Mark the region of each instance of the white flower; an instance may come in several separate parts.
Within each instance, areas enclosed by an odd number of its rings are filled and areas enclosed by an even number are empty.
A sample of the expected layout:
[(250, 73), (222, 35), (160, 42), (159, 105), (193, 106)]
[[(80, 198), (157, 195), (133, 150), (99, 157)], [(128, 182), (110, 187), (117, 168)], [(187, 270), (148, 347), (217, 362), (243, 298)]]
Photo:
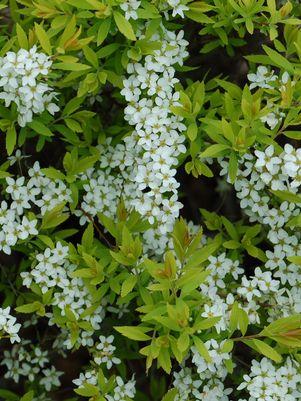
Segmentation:
[(8, 335), (9, 338), (11, 343), (17, 342), (21, 342), (20, 338), (17, 333), (18, 333), (21, 326), (21, 324), (17, 323), (16, 322), (16, 318), (11, 315), (10, 312), (10, 307), (6, 307), (5, 309), (1, 308), (0, 309), (0, 337)]
[(250, 89), (253, 89), (257, 87), (269, 89), (271, 89), (274, 87), (269, 83), (276, 81), (278, 76), (274, 75), (273, 76), (273, 71), (269, 72), (267, 68), (264, 66), (259, 66), (257, 69), (256, 73), (249, 73), (247, 77), (251, 83), (250, 85)]
[(40, 385), (44, 386), (46, 390), (46, 391), (50, 391), (53, 387), (56, 387), (60, 385), (59, 377), (64, 374), (63, 373), (63, 372), (58, 371), (53, 365), (51, 368), (43, 369), (42, 372), (44, 375), (44, 376), (40, 381)]
[(127, 401), (128, 398), (134, 398), (136, 392), (135, 385), (135, 381), (133, 377), (130, 381), (129, 381), (125, 383), (121, 377), (117, 375), (116, 380), (116, 385), (114, 389), (114, 393), (113, 396), (109, 395), (105, 396), (108, 401)]
[(114, 357), (113, 354), (116, 348), (112, 343), (113, 343), (114, 338), (113, 334), (108, 337), (101, 336), (99, 337), (100, 343), (96, 345), (96, 349), (100, 351), (95, 353), (94, 358), (95, 363), (99, 365), (103, 363), (105, 363), (108, 370), (109, 369), (114, 365), (112, 364), (118, 364), (121, 362), (119, 358)]

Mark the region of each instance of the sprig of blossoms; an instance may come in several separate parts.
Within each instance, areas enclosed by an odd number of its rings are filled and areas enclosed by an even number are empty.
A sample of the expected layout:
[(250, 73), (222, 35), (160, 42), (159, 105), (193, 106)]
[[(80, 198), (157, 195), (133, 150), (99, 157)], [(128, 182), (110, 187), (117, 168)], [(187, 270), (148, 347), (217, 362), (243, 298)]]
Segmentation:
[[(121, 376), (116, 376), (114, 382), (114, 386), (111, 386), (109, 393), (104, 396), (107, 401), (127, 401), (134, 398), (136, 393), (136, 389), (135, 386), (136, 382), (134, 376), (128, 381), (124, 381)], [(94, 369), (90, 369), (84, 373), (80, 373), (79, 378), (73, 380), (73, 383), (79, 388), (84, 387), (84, 384), (87, 383), (96, 386), (98, 381), (97, 375), (97, 371)], [(106, 377), (105, 379), (106, 383), (107, 381)]]
[[(93, 346), (94, 342), (92, 336), (94, 331), (99, 329), (104, 316), (104, 310), (102, 306), (97, 306), (96, 308), (92, 308), (91, 312), (82, 317), (83, 312), (94, 305), (93, 296), (90, 292), (83, 279), (78, 277), (74, 277), (72, 273), (76, 270), (77, 266), (71, 263), (68, 258), (69, 252), (68, 246), (64, 246), (58, 241), (53, 248), (46, 248), (44, 252), (36, 255), (36, 260), (33, 265), (31, 271), (22, 272), (23, 285), (29, 288), (33, 282), (38, 285), (44, 295), (48, 290), (53, 289), (52, 306), (58, 309), (62, 317), (66, 315), (66, 310), (68, 307), (76, 319), (80, 318), (90, 326), (90, 330), (82, 330), (77, 340), (79, 345), (88, 346)], [(64, 344), (69, 350), (73, 346), (69, 333), (65, 331), (65, 337)], [(54, 314), (50, 312), (46, 314), (49, 319), (49, 325), (55, 324)]]
[[(145, 58), (144, 62), (129, 64), (127, 70), (130, 75), (124, 82), (124, 88), (121, 92), (129, 104), (125, 110), (125, 118), (130, 124), (135, 126), (135, 130), (131, 136), (125, 139), (126, 144), (132, 149), (136, 147), (135, 163), (132, 174), (132, 181), (138, 183), (138, 189), (143, 192), (134, 203), (135, 208), (142, 216), (146, 216), (151, 224), (158, 221), (160, 233), (164, 234), (172, 229), (173, 223), (179, 212), (181, 205), (177, 199), (177, 192), (178, 184), (174, 177), (176, 173), (177, 157), (187, 149), (183, 144), (185, 138), (182, 133), (186, 128), (179, 117), (172, 114), (171, 107), (178, 105), (179, 93), (174, 90), (174, 85), (179, 81), (174, 77), (175, 71), (172, 66), (176, 63), (182, 65), (187, 53), (185, 49), (187, 43), (183, 38), (183, 31), (176, 34), (162, 27), (162, 37), (158, 34), (151, 36), (150, 41), (161, 40), (161, 48)], [(164, 195), (169, 193), (169, 200)], [(142, 34), (141, 39), (145, 38)]]
[[(273, 69), (271, 72), (266, 66), (258, 66), (256, 73), (249, 73), (247, 76), (251, 83), (249, 86), (250, 90), (261, 88), (267, 90), (267, 92), (272, 90), (273, 96), (267, 93), (267, 99), (266, 106), (268, 113), (260, 117), (260, 120), (268, 125), (270, 129), (274, 129), (282, 120), (285, 116), (284, 110), (283, 112), (278, 105), (277, 98), (285, 97), (285, 92), (290, 89), (290, 86), (294, 86), (295, 82), (290, 80), (290, 75), (285, 71), (281, 76), (275, 75)], [(276, 94), (276, 98), (275, 98), (274, 94)]]
[(278, 401), (282, 400), (289, 401), (295, 401), (300, 399), (301, 395), (301, 378), (298, 369), (297, 363), (288, 357), (280, 367), (276, 367), (271, 361), (264, 357), (261, 361), (252, 360), (251, 371), (249, 375), (243, 375), (244, 381), (239, 385), (238, 390), (246, 389), (250, 395), (249, 401), (253, 401), (269, 400)]
[(48, 75), (52, 64), (51, 59), (43, 53), (38, 53), (35, 45), (28, 51), (21, 48), (17, 53), (9, 51), (4, 57), (0, 58), (0, 88), (3, 90), (0, 93), (0, 99), (4, 100), (6, 108), (10, 106), (12, 102), (16, 104), (18, 112), (18, 123), (23, 128), (27, 123), (33, 121), (33, 114), (41, 114), (45, 109), (52, 115), (59, 110), (58, 106), (52, 101), (56, 99), (57, 93), (49, 86), (44, 82)]
[(52, 389), (60, 385), (59, 377), (64, 373), (59, 371), (52, 365), (50, 365), (49, 355), (47, 350), (42, 350), (39, 345), (35, 346), (32, 346), (30, 341), (23, 339), (22, 344), (14, 345), (10, 351), (4, 351), (4, 358), (1, 362), (1, 365), (5, 366), (7, 370), (4, 377), (13, 379), (17, 384), (21, 377), (26, 377), (31, 383), (34, 382), (38, 383), (40, 387), (48, 392)]
[[(237, 289), (237, 294), (251, 303), (271, 305), (265, 309), (269, 314), (268, 321), (270, 321), (293, 314), (300, 313), (301, 309), (300, 295), (301, 291), (299, 284), (301, 278), (300, 267), (288, 259), (301, 253), (300, 232), (297, 228), (293, 231), (288, 223), (294, 219), (300, 214), (300, 205), (297, 192), (300, 185), (300, 149), (295, 149), (291, 144), (285, 144), (282, 152), (276, 151), (274, 145), (269, 145), (265, 150), (255, 150), (255, 155), (247, 154), (241, 159), (237, 178), (234, 185), (242, 210), (248, 215), (251, 222), (257, 222), (267, 229), (267, 237), (272, 249), (265, 251), (264, 266), (255, 268), (254, 275), (250, 277), (243, 275), (241, 284)], [(291, 198), (284, 200), (274, 195), (271, 191), (281, 191), (278, 193), (292, 194)], [(222, 174), (228, 173), (228, 165), (226, 161), (221, 161), (223, 168)], [(259, 315), (255, 320), (259, 321)]]
[[(161, 44), (159, 48), (139, 62), (128, 64), (127, 71), (129, 75), (124, 81), (124, 88), (121, 93), (129, 104), (125, 109), (125, 119), (136, 128), (132, 134), (124, 138), (124, 142), (113, 147), (110, 138), (105, 145), (99, 146), (101, 156), (99, 168), (92, 169), (81, 175), (86, 193), (83, 198), (80, 210), (76, 211), (82, 225), (89, 220), (87, 215), (94, 216), (101, 211), (110, 217), (115, 218), (116, 208), (122, 196), (128, 210), (134, 208), (154, 226), (144, 234), (146, 245), (145, 250), (156, 248), (159, 254), (164, 252), (168, 239), (168, 233), (172, 230), (175, 219), (179, 216), (179, 211), (182, 205), (178, 200), (177, 190), (180, 184), (175, 180), (176, 168), (180, 154), (185, 153), (186, 149), (184, 145), (185, 137), (182, 133), (186, 128), (181, 117), (173, 115), (170, 107), (178, 105), (179, 94), (175, 89), (175, 84), (179, 81), (175, 76), (174, 64), (183, 65), (183, 60), (188, 54), (186, 50), (187, 43), (183, 38), (183, 30), (177, 34), (162, 27), (148, 40)], [(141, 33), (139, 39), (144, 39), (145, 35)]]
[[(46, 212), (52, 209), (57, 205), (71, 201), (71, 192), (61, 180), (54, 180), (47, 177), (42, 173), (39, 163), (35, 162), (34, 166), (28, 170), (29, 177), (21, 176), (16, 178), (6, 177), (6, 184), (4, 195), (6, 199), (1, 202), (0, 209), (0, 250), (7, 254), (11, 254), (11, 249), (17, 242), (38, 234), (37, 226), (38, 222), (38, 218), (43, 216)], [(32, 210), (36, 210), (37, 207), (40, 214), (33, 214)]]
[(16, 322), (16, 318), (10, 314), (10, 307), (5, 307), (7, 308), (0, 308), (0, 338), (8, 336), (12, 344), (15, 342), (19, 342), (21, 341), (19, 335), (16, 333), (18, 333), (21, 326), (21, 324), (17, 323)]
[(103, 336), (100, 336), (99, 339), (100, 342), (96, 345), (96, 351), (94, 355), (94, 362), (98, 365), (105, 364), (107, 369), (110, 369), (113, 365), (114, 364), (120, 364), (121, 360), (113, 355), (116, 348), (113, 344), (114, 337), (115, 336), (111, 335), (107, 337)]

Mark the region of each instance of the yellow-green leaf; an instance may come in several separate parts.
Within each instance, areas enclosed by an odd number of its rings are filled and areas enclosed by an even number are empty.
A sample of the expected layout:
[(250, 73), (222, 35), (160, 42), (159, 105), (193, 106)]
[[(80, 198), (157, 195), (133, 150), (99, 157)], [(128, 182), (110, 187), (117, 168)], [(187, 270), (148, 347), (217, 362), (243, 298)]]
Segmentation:
[(39, 25), (35, 23), (35, 32), (43, 50), (49, 55), (51, 55), (51, 45), (50, 40), (47, 34), (41, 25)]
[(122, 14), (116, 11), (115, 11), (113, 15), (114, 15), (114, 19), (119, 31), (127, 38), (134, 41), (136, 40), (136, 37), (131, 24)]

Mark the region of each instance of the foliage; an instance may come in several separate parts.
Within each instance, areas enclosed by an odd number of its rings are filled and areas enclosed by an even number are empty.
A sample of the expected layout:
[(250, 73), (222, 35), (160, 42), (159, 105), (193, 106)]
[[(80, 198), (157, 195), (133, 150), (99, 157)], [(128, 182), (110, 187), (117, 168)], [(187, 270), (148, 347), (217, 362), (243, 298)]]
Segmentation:
[[(291, 401), (300, 399), (301, 327), (301, 269), (300, 220), (301, 151), (299, 146), (301, 118), (301, 7), (299, 2), (268, 0), (157, 0), (102, 1), (98, 0), (0, 0), (0, 115), (1, 149), (0, 265), (2, 304), (0, 310), (1, 364), (5, 370), (0, 396), (5, 401), (89, 400), (94, 401), (162, 401), (287, 399)], [(192, 204), (197, 204), (194, 223), (185, 218)], [(186, 181), (201, 189), (200, 201)], [(231, 64), (230, 71), (224, 71), (223, 59)]]

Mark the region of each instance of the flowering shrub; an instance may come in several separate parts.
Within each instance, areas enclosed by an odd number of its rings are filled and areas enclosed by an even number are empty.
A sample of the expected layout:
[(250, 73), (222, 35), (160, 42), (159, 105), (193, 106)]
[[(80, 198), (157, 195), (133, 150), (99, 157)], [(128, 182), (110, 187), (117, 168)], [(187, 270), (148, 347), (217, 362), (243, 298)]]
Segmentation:
[(298, 1), (254, 0), (159, 0), (109, 0), (0, 0), (0, 121), (1, 139), (0, 262), (1, 284), (0, 331), (1, 372), (0, 399), (6, 401), (196, 401), (301, 401), (301, 145), (301, 6)]

